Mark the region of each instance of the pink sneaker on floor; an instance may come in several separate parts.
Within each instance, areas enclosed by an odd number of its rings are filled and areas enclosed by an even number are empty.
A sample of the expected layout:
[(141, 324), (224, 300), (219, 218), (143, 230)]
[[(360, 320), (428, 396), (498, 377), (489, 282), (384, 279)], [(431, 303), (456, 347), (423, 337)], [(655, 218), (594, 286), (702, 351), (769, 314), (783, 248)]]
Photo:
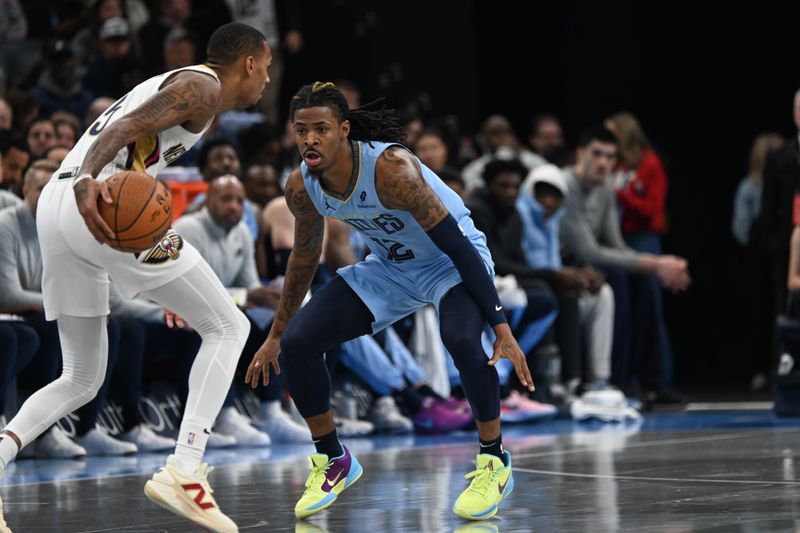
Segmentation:
[(471, 414), (465, 414), (452, 409), (448, 407), (443, 403), (431, 397), (426, 397), (423, 401), (423, 407), (412, 419), (417, 433), (430, 434), (436, 434), (447, 433), (461, 429), (471, 422), (472, 418)]
[(500, 416), (501, 422), (508, 423), (518, 423), (553, 418), (557, 412), (557, 408), (553, 405), (537, 402), (531, 399), (517, 391), (513, 390), (507, 398), (501, 401), (501, 412)]

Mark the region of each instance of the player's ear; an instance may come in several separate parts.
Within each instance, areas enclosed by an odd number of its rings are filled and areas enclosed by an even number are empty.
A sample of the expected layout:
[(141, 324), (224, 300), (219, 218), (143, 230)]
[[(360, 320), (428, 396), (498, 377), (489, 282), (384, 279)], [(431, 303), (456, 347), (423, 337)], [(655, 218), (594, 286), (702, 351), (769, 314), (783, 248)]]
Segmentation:
[(255, 70), (256, 66), (256, 58), (253, 56), (247, 56), (245, 60), (245, 63), (246, 71), (248, 75), (252, 74)]
[(349, 120), (344, 120), (341, 125), (340, 127), (340, 131), (341, 131), (343, 137), (347, 137), (349, 136), (350, 128), (350, 124)]

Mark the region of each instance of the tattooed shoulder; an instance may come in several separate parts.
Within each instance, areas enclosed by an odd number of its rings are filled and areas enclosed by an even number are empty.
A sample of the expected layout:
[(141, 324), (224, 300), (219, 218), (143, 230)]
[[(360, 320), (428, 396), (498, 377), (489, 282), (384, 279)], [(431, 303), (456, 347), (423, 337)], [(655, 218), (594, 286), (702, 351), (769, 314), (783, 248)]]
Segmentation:
[(416, 160), (404, 149), (400, 147), (390, 147), (382, 153), (376, 166), (376, 187), (381, 203), (389, 208), (408, 211), (427, 232), (449, 214), (437, 194), (432, 190), (424, 178), (420, 167)]
[(317, 216), (321, 216), (317, 211), (305, 188), (300, 170), (298, 169), (293, 172), (287, 181), (285, 189), (285, 194), (287, 205), (294, 216), (299, 219)]

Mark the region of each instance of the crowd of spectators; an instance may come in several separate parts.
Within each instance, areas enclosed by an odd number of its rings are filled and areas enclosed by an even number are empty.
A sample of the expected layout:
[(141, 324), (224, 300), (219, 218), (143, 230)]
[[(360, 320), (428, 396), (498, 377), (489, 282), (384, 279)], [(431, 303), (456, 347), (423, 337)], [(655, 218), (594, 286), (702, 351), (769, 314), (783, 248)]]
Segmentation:
[[(19, 400), (54, 379), (61, 369), (57, 326), (44, 320), (41, 291), (41, 262), (35, 223), (38, 193), (85, 130), (93, 126), (113, 103), (146, 77), (202, 61), (205, 41), (216, 26), (235, 19), (258, 26), (269, 38), (273, 51), (272, 85), (257, 108), (220, 114), (198, 144), (158, 176), (172, 188), (177, 215), (173, 228), (198, 249), (252, 323), (239, 366), (241, 374), (269, 332), (294, 238), (294, 220), (281, 193), (285, 180), (299, 162), (290, 123), (280, 123), (278, 80), (286, 58), (304, 46), (292, 2), (215, 0), (63, 0), (52, 2), (4, 2), (0, 39), (6, 50), (38, 50), (6, 61), (0, 101), (0, 398), (9, 398), (0, 415), (0, 426), (14, 412)], [(407, 147), (462, 197), (487, 240), (495, 262), (498, 292), (534, 375), (537, 389), (530, 395), (503, 361), (497, 366), (502, 386), (501, 420), (511, 423), (531, 422), (563, 414), (618, 420), (638, 417), (641, 410), (685, 407), (673, 380), (673, 353), (665, 321), (662, 289), (682, 292), (691, 286), (688, 261), (662, 252), (661, 236), (669, 227), (665, 204), (669, 178), (662, 162), (635, 116), (621, 111), (579, 133), (573, 149), (556, 114), (532, 116), (527, 136), (518, 136), (507, 116), (489, 115), (474, 138), (445, 124), (409, 113), (403, 116)], [(471, 427), (472, 420), (452, 361), (438, 336), (435, 310), (425, 308), (383, 332), (351, 341), (325, 354), (335, 382), (336, 424), (342, 436), (360, 436), (375, 432), (447, 433)], [(199, 336), (189, 329), (166, 328), (163, 309), (141, 297), (126, 302), (117, 295), (111, 299), (108, 377), (97, 399), (76, 413), (79, 422), (70, 436), (56, 425), (31, 448), (38, 456), (61, 457), (170, 449), (173, 440), (153, 431), (141, 413), (140, 399), (166, 380), (185, 396), (188, 371), (199, 346)], [(767, 133), (754, 141), (749, 174), (737, 192), (733, 232), (770, 294), (800, 290), (800, 237), (793, 233), (791, 194), (798, 171), (798, 144)], [(248, 399), (255, 409), (243, 409), (242, 379), (235, 379), (208, 446), (265, 446), (273, 442), (308, 442), (310, 435), (287, 395), (280, 375)], [(337, 268), (366, 257), (369, 246), (344, 224), (328, 220), (324, 253), (311, 291), (331, 279)], [(119, 405), (125, 423), (119, 432), (97, 423), (104, 402)], [(358, 86), (349, 80), (336, 81), (352, 108), (362, 103)], [(759, 321), (779, 304), (761, 299)], [(287, 26), (279, 28), (276, 10), (282, 9)], [(800, 128), (800, 102), (795, 102), (795, 116)], [(769, 217), (760, 216), (761, 205), (768, 206)]]

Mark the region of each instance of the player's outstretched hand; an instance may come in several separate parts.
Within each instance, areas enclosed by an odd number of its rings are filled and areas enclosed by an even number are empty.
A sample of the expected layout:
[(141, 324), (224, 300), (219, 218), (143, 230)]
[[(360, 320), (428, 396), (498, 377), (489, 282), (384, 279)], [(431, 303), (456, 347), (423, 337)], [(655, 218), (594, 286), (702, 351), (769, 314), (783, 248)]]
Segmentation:
[(521, 350), (510, 329), (507, 324), (498, 324), (494, 329), (496, 337), (493, 356), (488, 362), (489, 366), (494, 366), (501, 357), (511, 361), (521, 384), (531, 391), (535, 389), (525, 355)]
[(280, 374), (281, 370), (278, 360), (280, 353), (280, 337), (269, 335), (267, 339), (254, 356), (247, 370), (244, 382), (250, 384), (253, 389), (258, 386), (259, 378), (261, 375), (264, 386), (268, 385), (269, 381), (269, 363), (273, 366), (276, 374)]
[(112, 203), (113, 201), (105, 181), (85, 178), (76, 183), (73, 188), (79, 212), (83, 218), (89, 230), (97, 241), (102, 244), (109, 244), (115, 237), (114, 233), (99, 213), (98, 206), (98, 200), (101, 196), (104, 202)]
[(166, 325), (170, 328), (176, 327), (188, 330), (192, 329), (190, 325), (183, 320), (180, 316), (173, 312), (165, 308), (164, 311), (165, 313)]

